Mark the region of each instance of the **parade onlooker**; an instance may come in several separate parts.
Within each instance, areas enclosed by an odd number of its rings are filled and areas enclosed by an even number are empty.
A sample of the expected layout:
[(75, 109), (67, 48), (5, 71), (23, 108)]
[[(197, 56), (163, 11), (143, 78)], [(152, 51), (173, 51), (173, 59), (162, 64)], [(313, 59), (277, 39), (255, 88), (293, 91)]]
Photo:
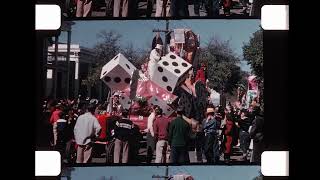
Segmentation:
[(195, 146), (196, 152), (197, 162), (203, 162), (203, 153), (204, 137), (204, 133), (203, 128), (201, 123), (198, 123), (196, 129), (196, 139)]
[(101, 112), (97, 115), (96, 116), (97, 119), (101, 127), (101, 132), (99, 138), (98, 136), (98, 140), (102, 141), (106, 141), (107, 134), (106, 136), (107, 128), (107, 119), (108, 115), (106, 111), (99, 111)]
[(77, 0), (77, 4), (76, 17), (87, 17), (91, 15), (92, 0)]
[(57, 143), (55, 149), (59, 151), (63, 158), (65, 154), (65, 150), (67, 139), (66, 134), (67, 136), (66, 129), (68, 128), (66, 128), (68, 124), (67, 123), (66, 116), (64, 112), (60, 112), (59, 114), (59, 118), (56, 123), (57, 123)]
[(189, 162), (188, 145), (188, 143), (190, 139), (191, 128), (189, 124), (182, 118), (183, 112), (183, 108), (178, 106), (177, 111), (177, 117), (170, 123), (169, 130), (169, 136), (168, 140), (171, 151), (170, 157), (172, 163), (185, 163)]
[(171, 0), (170, 12), (172, 17), (187, 17), (189, 16), (188, 5), (188, 1), (186, 0)]
[(156, 10), (155, 17), (168, 17), (170, 13), (170, 5), (169, 7), (170, 0), (157, 0), (156, 3)]
[(123, 109), (123, 108), (119, 100), (120, 100), (120, 94), (119, 92), (115, 92), (112, 97), (111, 100), (111, 104), (110, 102), (107, 108), (107, 112), (115, 114), (121, 114), (121, 113)]
[(232, 117), (233, 116), (229, 113), (227, 114), (226, 115), (226, 123), (224, 131), (225, 138), (224, 143), (225, 150), (224, 151), (224, 158), (226, 163), (228, 163), (230, 162), (230, 158), (232, 151), (233, 133), (234, 123)]
[(251, 139), (253, 139), (253, 150), (250, 162), (260, 163), (261, 159), (261, 155), (264, 149), (263, 148), (263, 140), (264, 136), (263, 131), (264, 119), (263, 112), (261, 111), (258, 112), (256, 116), (252, 123), (252, 127), (249, 134)]
[(101, 127), (98, 121), (94, 115), (93, 115), (95, 110), (95, 106), (91, 104), (92, 105), (88, 105), (86, 113), (83, 114), (78, 117), (74, 130), (74, 132), (75, 140), (78, 146), (77, 149), (77, 158), (76, 162), (79, 163), (87, 163), (91, 161), (92, 151), (92, 147), (93, 139), (97, 138), (99, 135), (101, 131)]
[(155, 120), (156, 116), (156, 109), (158, 109), (159, 108), (155, 105), (154, 104), (151, 108), (151, 112), (148, 118), (147, 125), (147, 129), (145, 129), (145, 132), (147, 132), (147, 163), (151, 163), (153, 155), (155, 148), (154, 131), (153, 124)]
[(208, 108), (206, 112), (207, 117), (206, 118), (203, 122), (203, 129), (205, 134), (204, 149), (204, 153), (206, 157), (208, 163), (217, 163), (219, 160), (219, 152), (218, 133), (218, 125), (217, 121), (214, 117), (214, 108)]
[(241, 112), (240, 119), (238, 123), (240, 130), (239, 136), (240, 138), (240, 149), (241, 149), (243, 153), (243, 157), (242, 158), (243, 160), (247, 160), (247, 154), (249, 147), (250, 143), (249, 128), (251, 124), (250, 119), (248, 117), (248, 111), (246, 110), (242, 110)]
[(121, 14), (121, 17), (128, 17), (129, 7), (129, 0), (114, 0), (114, 6), (113, 13), (113, 17), (120, 17)]
[(206, 8), (207, 14), (207, 16), (212, 17), (220, 16), (219, 15), (219, 0), (207, 0)]
[(157, 109), (156, 110), (156, 117), (153, 125), (154, 129), (154, 136), (156, 144), (156, 158), (155, 163), (164, 163), (168, 162), (166, 160), (168, 148), (168, 136), (169, 126), (170, 122), (169, 122), (168, 118), (162, 116), (162, 110), (163, 109), (159, 108)]
[(122, 112), (122, 118), (118, 120), (115, 122), (114, 135), (115, 139), (114, 150), (114, 163), (128, 163), (129, 157), (129, 141), (131, 137), (134, 133), (133, 128), (134, 130), (134, 126), (131, 120), (128, 119), (128, 110), (124, 109)]
[(230, 15), (230, 11), (232, 6), (232, 0), (223, 0), (223, 6), (224, 14), (228, 16)]
[(57, 120), (59, 119), (59, 115), (62, 111), (62, 109), (61, 105), (56, 105), (55, 109), (52, 113), (51, 118), (50, 116), (50, 121), (48, 121), (52, 124), (53, 132), (53, 144), (55, 147), (57, 140)]

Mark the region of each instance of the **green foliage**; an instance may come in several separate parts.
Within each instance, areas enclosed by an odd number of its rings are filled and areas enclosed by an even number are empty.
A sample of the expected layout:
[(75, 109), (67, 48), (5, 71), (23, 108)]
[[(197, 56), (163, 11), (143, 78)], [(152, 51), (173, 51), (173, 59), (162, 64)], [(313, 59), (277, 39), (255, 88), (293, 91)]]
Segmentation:
[(252, 71), (253, 74), (257, 76), (259, 90), (260, 92), (260, 103), (262, 110), (264, 107), (263, 95), (264, 87), (263, 82), (264, 78), (263, 69), (263, 30), (261, 29), (253, 33), (253, 35), (248, 43), (244, 44), (243, 49), (243, 54), (244, 58), (248, 63), (251, 67)]
[(215, 37), (213, 37), (210, 41), (207, 46), (201, 49), (200, 56), (200, 63), (203, 62), (207, 64), (207, 74), (210, 86), (216, 90), (219, 91), (223, 89), (228, 93), (233, 94), (235, 89), (236, 89), (238, 84), (243, 78), (242, 76), (243, 74), (240, 68), (237, 64), (239, 64), (240, 60), (233, 51), (230, 46), (229, 41), (222, 41)]

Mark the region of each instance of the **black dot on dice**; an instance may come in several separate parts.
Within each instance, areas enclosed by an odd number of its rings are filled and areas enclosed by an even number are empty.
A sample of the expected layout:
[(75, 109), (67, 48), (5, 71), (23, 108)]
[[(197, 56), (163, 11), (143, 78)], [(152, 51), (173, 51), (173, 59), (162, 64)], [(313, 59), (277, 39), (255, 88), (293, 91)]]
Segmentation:
[(172, 55), (170, 55), (171, 60), (172, 59), (176, 59), (176, 56)]
[(122, 97), (123, 101), (125, 98), (126, 97)]
[(118, 57), (118, 54), (114, 59), (115, 61)]
[(186, 62), (185, 64), (183, 61), (182, 66), (187, 67), (188, 66)]
[(131, 104), (129, 100), (128, 104)]
[(172, 88), (169, 86), (167, 86), (167, 90), (170, 91), (172, 91)]
[(108, 72), (106, 71), (102, 74), (104, 75)]
[(111, 80), (112, 79), (108, 76), (106, 76), (105, 79), (106, 82), (110, 82)]
[(129, 70), (130, 68), (130, 67), (127, 63), (126, 66)]
[(121, 78), (119, 77), (115, 77), (114, 80), (114, 82), (119, 83), (121, 82)]
[(125, 78), (124, 82), (125, 80), (125, 83), (129, 84), (131, 80), (130, 78)]
[(178, 66), (178, 63), (176, 62), (172, 62), (173, 67), (174, 66)]
[(157, 97), (156, 99), (155, 97), (155, 101), (158, 101)]
[(170, 64), (166, 61), (164, 61), (161, 63), (165, 66), (168, 66)]
[(168, 107), (167, 111), (171, 111), (170, 107), (169, 109)]
[(163, 68), (162, 67), (158, 67), (158, 71), (161, 72), (163, 72)]
[(174, 72), (178, 74), (182, 72), (178, 69), (175, 69)]
[(167, 82), (168, 80), (166, 76), (163, 76), (162, 79), (164, 82)]

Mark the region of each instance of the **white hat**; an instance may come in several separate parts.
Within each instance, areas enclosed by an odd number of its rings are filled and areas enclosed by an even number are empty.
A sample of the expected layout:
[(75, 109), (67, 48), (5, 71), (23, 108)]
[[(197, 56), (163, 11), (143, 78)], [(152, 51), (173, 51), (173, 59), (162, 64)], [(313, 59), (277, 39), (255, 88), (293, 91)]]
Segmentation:
[(252, 75), (248, 77), (248, 80), (251, 81), (257, 77), (254, 75)]
[(115, 92), (114, 95), (115, 96), (120, 96), (120, 93), (119, 92)]
[(162, 45), (161, 44), (157, 44), (155, 48), (158, 49), (162, 49)]

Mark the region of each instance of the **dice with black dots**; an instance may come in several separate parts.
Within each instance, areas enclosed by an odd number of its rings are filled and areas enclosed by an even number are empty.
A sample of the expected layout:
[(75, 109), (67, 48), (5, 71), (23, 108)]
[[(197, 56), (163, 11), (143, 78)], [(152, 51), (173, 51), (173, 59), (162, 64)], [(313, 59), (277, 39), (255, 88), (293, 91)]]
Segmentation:
[(136, 67), (131, 63), (129, 61), (123, 54), (120, 53), (117, 55), (106, 64), (103, 67), (101, 72), (100, 79), (110, 88), (114, 91), (118, 90), (122, 90), (129, 86), (130, 86), (130, 84), (133, 72), (136, 70)]
[(157, 63), (154, 74), (151, 80), (164, 89), (171, 93), (173, 93), (176, 87), (178, 87), (186, 79), (188, 74), (188, 70), (192, 67), (192, 65), (180, 57), (175, 54), (171, 52), (166, 55), (166, 56), (162, 57), (160, 61)]

